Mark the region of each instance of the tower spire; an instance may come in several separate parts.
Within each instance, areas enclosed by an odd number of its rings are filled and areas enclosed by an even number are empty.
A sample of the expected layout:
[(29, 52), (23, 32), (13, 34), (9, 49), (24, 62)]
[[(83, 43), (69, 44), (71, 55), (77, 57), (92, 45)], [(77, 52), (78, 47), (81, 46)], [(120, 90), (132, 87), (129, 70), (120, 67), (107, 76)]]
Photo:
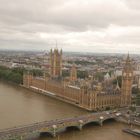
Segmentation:
[(118, 79), (117, 77), (117, 84), (116, 89), (119, 89), (120, 90)]
[(127, 57), (126, 61), (130, 61), (130, 58), (129, 51)]
[(77, 79), (77, 71), (75, 63), (74, 64), (73, 62), (72, 67), (70, 71), (70, 80), (72, 81), (76, 81)]
[(131, 61), (129, 53), (128, 54), (125, 62), (124, 69), (126, 71), (132, 71), (133, 68), (132, 67)]

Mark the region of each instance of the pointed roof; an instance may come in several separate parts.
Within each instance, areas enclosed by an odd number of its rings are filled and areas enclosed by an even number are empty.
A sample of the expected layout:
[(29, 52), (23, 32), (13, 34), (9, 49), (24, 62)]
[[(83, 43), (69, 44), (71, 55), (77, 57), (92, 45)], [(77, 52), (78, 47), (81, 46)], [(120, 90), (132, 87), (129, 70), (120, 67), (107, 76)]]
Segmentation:
[(75, 68), (76, 66), (74, 62), (73, 61), (72, 68)]
[(126, 62), (129, 62), (130, 60), (130, 58), (129, 51), (127, 57)]
[(120, 90), (119, 84), (117, 79), (117, 81), (116, 90)]
[(124, 67), (124, 71), (132, 71), (134, 69), (132, 67), (130, 58), (129, 53), (128, 53), (126, 61)]
[(105, 80), (111, 79), (110, 78), (110, 77), (109, 73), (106, 73), (105, 77), (104, 75)]

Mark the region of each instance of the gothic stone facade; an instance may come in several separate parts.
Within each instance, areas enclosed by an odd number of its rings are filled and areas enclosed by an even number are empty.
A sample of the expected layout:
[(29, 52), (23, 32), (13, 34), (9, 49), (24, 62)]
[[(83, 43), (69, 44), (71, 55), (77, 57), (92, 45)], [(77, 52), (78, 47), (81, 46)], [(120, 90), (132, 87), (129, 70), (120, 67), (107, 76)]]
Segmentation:
[[(63, 100), (85, 109), (92, 111), (103, 110), (109, 108), (119, 107), (128, 106), (131, 104), (131, 95), (133, 76), (133, 72), (130, 59), (128, 55), (123, 71), (122, 80), (122, 88), (121, 88), (117, 85), (116, 87), (106, 84), (110, 82), (104, 81), (105, 84), (94, 84), (94, 80), (93, 82), (82, 82), (79, 87), (74, 85), (70, 85), (70, 82), (68, 81), (58, 79), (54, 79), (46, 77), (44, 78), (34, 77), (30, 74), (24, 74), (23, 79), (23, 85), (28, 88), (31, 88), (37, 91), (45, 91), (51, 93), (56, 97), (59, 97), (59, 99)], [(51, 74), (54, 75), (54, 73)]]

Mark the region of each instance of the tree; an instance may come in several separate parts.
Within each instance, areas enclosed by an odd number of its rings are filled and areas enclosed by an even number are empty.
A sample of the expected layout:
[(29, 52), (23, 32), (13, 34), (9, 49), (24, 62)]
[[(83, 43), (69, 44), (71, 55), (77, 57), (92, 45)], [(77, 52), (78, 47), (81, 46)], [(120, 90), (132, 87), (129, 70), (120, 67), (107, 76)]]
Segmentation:
[(77, 77), (80, 78), (84, 79), (88, 77), (88, 72), (86, 71), (82, 71), (78, 70), (77, 73)]
[(140, 106), (140, 92), (138, 95), (137, 93), (136, 100), (136, 105)]
[(5, 67), (1, 67), (0, 65), (0, 79), (3, 80), (9, 81), (17, 84), (21, 84), (23, 80), (23, 70), (21, 69), (16, 69), (18, 68), (10, 69)]
[(30, 71), (33, 75), (34, 76), (43, 76), (43, 71), (38, 69), (34, 69)]
[(137, 87), (133, 87), (135, 88), (132, 88), (132, 94), (139, 94), (140, 92), (138, 88)]
[(62, 77), (66, 77), (70, 76), (70, 72), (66, 70), (63, 70), (62, 73)]
[(103, 81), (104, 79), (104, 73), (102, 72), (97, 72), (95, 76), (97, 80), (98, 79), (99, 81)]

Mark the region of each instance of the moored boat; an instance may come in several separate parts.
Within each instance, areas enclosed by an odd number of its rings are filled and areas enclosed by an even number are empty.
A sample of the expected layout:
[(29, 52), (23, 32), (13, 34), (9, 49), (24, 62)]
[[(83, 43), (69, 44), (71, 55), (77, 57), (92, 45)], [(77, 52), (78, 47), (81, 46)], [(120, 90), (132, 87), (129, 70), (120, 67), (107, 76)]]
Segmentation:
[(133, 135), (138, 136), (140, 137), (140, 130), (138, 129), (132, 129), (126, 128), (121, 131), (128, 133), (129, 133)]

